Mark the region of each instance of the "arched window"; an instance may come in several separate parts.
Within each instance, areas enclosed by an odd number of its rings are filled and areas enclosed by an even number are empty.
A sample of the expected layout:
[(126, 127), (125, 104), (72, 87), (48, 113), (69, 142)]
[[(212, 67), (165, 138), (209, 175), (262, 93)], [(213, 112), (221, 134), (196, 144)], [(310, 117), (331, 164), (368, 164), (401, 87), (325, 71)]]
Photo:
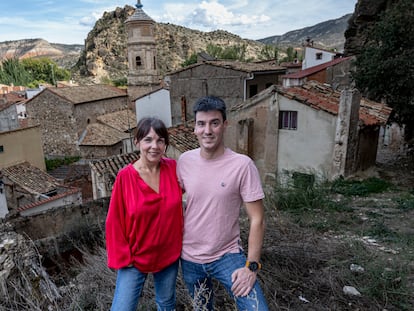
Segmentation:
[(135, 60), (136, 64), (137, 67), (143, 66), (142, 65), (141, 57), (140, 56), (136, 56)]
[(156, 58), (154, 55), (153, 60), (154, 70), (158, 69), (157, 68), (156, 65)]

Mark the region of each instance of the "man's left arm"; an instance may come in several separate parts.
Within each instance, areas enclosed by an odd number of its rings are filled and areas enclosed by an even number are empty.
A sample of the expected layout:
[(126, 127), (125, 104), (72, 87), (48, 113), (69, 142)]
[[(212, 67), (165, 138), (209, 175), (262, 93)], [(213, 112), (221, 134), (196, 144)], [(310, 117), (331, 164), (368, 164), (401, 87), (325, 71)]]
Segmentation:
[[(248, 247), (247, 260), (250, 262), (260, 262), (260, 259), (264, 236), (265, 226), (263, 200), (258, 200), (253, 202), (246, 202), (245, 205), (250, 224), (250, 227), (248, 239)], [(233, 294), (236, 296), (246, 296), (250, 292), (254, 285), (257, 278), (258, 271), (254, 272), (246, 267), (237, 269), (233, 272), (232, 277), (233, 286), (232, 287)]]

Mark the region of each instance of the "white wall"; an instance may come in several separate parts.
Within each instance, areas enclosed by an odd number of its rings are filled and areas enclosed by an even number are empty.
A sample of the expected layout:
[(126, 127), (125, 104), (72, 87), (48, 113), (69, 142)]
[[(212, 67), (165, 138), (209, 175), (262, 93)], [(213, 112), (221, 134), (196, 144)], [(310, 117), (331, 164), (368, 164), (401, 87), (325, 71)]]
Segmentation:
[(172, 125), (171, 107), (170, 100), (170, 92), (165, 89), (161, 89), (157, 91), (136, 100), (135, 104), (136, 108), (137, 121), (139, 121), (141, 118), (151, 116), (160, 118), (164, 122), (167, 127), (171, 127)]
[[(305, 57), (303, 62), (302, 63), (302, 70), (322, 64), (331, 61), (334, 57), (336, 53), (318, 49), (316, 48), (310, 47), (306, 47), (305, 50)], [(316, 55), (319, 53), (323, 53), (321, 59), (316, 59)]]
[(296, 101), (288, 99), (284, 97), (280, 97), (280, 110), (291, 111), (298, 111), (297, 124), (297, 130), (289, 130), (279, 129), (278, 154), (278, 176), (282, 177), (288, 171), (294, 171), (313, 174), (320, 178), (328, 178), (331, 173), (332, 165), (332, 160), (335, 137), (336, 122), (337, 117), (321, 110), (316, 110)]

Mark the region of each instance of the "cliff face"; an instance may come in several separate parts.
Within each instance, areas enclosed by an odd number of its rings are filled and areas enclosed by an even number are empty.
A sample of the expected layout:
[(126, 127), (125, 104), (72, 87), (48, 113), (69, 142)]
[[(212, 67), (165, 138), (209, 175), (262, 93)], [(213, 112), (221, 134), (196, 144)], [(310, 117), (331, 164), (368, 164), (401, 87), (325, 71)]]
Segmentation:
[(370, 28), (379, 18), (380, 14), (386, 10), (390, 6), (396, 1), (394, 0), (359, 0), (356, 5), (355, 10), (352, 16), (349, 20), (347, 29), (345, 33), (345, 44), (344, 46), (345, 54), (352, 55), (359, 54), (359, 51), (364, 47), (368, 40), (367, 33)]
[[(128, 67), (127, 58), (127, 41), (124, 22), (127, 18), (134, 13), (134, 8), (128, 5), (123, 8), (118, 8), (112, 12), (106, 12), (101, 19), (97, 21), (91, 32), (89, 33), (85, 42), (85, 49), (81, 55), (77, 65), (81, 76), (90, 76), (96, 82), (103, 77), (116, 78), (126, 76)], [(251, 40), (245, 40), (236, 35), (224, 31), (202, 32), (171, 24), (156, 23), (156, 35), (158, 66), (161, 74), (180, 68), (180, 64), (193, 54), (205, 50), (209, 43), (217, 45), (246, 45), (247, 49), (246, 57), (255, 57), (259, 54), (263, 44), (259, 42)]]

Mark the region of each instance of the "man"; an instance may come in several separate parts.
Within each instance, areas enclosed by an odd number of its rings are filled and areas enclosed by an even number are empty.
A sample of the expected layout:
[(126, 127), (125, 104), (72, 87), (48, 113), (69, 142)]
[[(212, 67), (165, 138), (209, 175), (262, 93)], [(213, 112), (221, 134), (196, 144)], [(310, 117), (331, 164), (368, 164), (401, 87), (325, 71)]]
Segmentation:
[[(178, 178), (186, 194), (187, 203), (184, 215), (184, 232), (181, 262), (184, 280), (192, 297), (195, 310), (213, 310), (213, 297), (212, 278), (218, 280), (235, 300), (239, 310), (267, 311), (268, 309), (263, 293), (257, 281), (257, 274), (261, 268), (260, 257), (264, 233), (264, 210), (262, 200), (264, 196), (257, 168), (249, 157), (234, 152), (224, 145), (223, 136), (227, 126), (225, 102), (221, 99), (213, 96), (208, 96), (199, 99), (194, 105), (195, 123), (194, 131), (200, 144), (200, 148), (186, 152), (179, 159), (177, 168)], [(250, 221), (247, 257), (241, 248), (239, 218), (243, 201)]]

